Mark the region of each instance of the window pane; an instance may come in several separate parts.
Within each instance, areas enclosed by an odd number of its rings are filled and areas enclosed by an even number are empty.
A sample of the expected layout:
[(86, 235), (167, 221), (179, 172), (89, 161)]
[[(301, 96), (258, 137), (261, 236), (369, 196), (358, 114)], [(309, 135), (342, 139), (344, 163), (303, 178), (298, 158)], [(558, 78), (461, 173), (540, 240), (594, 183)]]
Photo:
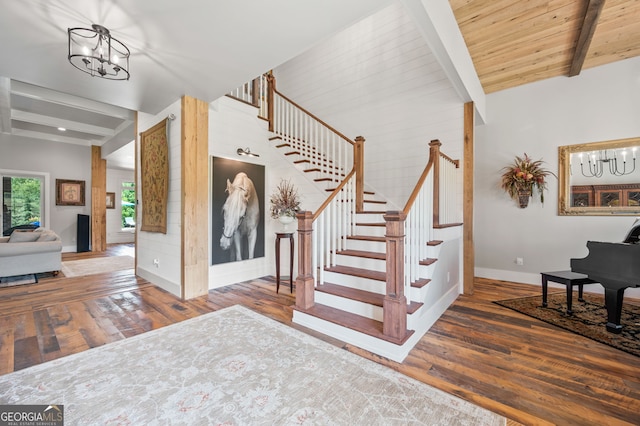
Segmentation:
[(3, 234), (10, 229), (14, 227), (32, 225), (35, 227), (40, 226), (41, 222), (42, 194), (42, 181), (40, 178), (3, 176), (2, 180), (3, 198), (3, 209), (2, 220)]
[(121, 201), (122, 223), (122, 228), (131, 228), (135, 227), (135, 186), (133, 182), (123, 182), (122, 186)]

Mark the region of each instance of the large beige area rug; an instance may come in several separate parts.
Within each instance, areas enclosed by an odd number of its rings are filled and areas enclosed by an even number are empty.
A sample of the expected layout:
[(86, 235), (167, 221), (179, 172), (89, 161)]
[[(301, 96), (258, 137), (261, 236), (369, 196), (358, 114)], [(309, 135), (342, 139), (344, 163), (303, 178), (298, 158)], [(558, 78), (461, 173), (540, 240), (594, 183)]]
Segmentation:
[(66, 425), (110, 424), (153, 425), (177, 424), (184, 425), (488, 425), (505, 425), (505, 418), (303, 333), (242, 307), (234, 306), (113, 343), (5, 375), (0, 377), (0, 404), (63, 404)]
[(62, 272), (66, 277), (83, 276), (109, 272), (111, 272), (134, 268), (134, 258), (130, 256), (112, 256), (110, 257), (104, 257), (62, 262)]

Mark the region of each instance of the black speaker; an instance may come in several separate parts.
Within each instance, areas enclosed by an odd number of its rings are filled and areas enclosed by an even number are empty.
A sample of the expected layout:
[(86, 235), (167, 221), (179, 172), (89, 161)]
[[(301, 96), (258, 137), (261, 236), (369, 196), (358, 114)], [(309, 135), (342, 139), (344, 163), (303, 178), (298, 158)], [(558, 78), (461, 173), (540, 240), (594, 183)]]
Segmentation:
[(77, 252), (86, 252), (90, 251), (90, 215), (77, 214)]

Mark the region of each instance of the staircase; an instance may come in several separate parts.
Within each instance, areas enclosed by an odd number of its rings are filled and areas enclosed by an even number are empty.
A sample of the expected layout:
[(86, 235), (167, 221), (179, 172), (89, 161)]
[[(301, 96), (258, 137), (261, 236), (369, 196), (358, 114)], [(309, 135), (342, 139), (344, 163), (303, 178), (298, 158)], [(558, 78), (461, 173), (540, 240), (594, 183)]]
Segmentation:
[[(303, 325), (393, 360), (401, 361), (422, 336), (459, 294), (458, 272), (451, 285), (451, 266), (460, 250), (451, 250), (461, 235), (460, 222), (441, 224), (441, 205), (448, 205), (446, 190), (440, 191), (440, 168), (457, 169), (458, 163), (439, 152), (440, 143), (432, 140), (429, 162), (410, 199), (402, 211), (388, 211), (387, 203), (372, 192), (364, 190), (363, 161), (364, 138), (359, 137), (352, 141), (275, 90), (275, 80), (269, 76), (267, 84), (267, 108), (271, 143), (303, 173), (308, 175), (330, 195), (317, 212), (302, 212), (298, 217), (299, 261), (293, 322)], [(443, 246), (448, 259), (442, 262)], [(438, 273), (439, 263), (444, 265)]]

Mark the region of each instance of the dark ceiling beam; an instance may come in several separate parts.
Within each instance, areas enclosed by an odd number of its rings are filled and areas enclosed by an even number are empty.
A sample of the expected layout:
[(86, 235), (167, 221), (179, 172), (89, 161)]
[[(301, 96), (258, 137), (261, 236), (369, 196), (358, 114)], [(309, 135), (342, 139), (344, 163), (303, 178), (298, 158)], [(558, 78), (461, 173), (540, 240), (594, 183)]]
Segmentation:
[(598, 22), (599, 16), (604, 5), (605, 0), (588, 0), (587, 10), (581, 28), (575, 51), (569, 72), (569, 77), (578, 75), (581, 71), (594, 33)]

